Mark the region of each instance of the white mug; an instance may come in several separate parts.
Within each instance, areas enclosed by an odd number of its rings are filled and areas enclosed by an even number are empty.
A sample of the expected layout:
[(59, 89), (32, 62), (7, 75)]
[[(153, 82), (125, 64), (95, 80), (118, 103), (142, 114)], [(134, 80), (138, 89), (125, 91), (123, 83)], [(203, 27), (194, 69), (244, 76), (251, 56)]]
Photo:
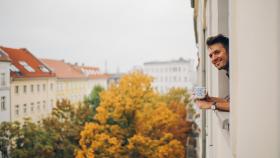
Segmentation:
[(193, 90), (194, 94), (194, 98), (197, 99), (204, 99), (206, 97), (207, 93), (206, 87), (201, 86), (197, 86), (196, 88), (195, 86)]

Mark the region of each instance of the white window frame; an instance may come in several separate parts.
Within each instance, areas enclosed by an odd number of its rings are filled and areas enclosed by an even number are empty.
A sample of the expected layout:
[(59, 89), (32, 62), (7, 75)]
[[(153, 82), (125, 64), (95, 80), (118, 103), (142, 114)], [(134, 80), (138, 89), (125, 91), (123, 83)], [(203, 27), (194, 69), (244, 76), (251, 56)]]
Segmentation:
[(19, 105), (15, 105), (15, 115), (18, 116), (20, 115), (20, 109)]
[(27, 71), (31, 72), (35, 72), (35, 71), (30, 65), (29, 66), (27, 62), (23, 61), (19, 61), (19, 65), (20, 63)]

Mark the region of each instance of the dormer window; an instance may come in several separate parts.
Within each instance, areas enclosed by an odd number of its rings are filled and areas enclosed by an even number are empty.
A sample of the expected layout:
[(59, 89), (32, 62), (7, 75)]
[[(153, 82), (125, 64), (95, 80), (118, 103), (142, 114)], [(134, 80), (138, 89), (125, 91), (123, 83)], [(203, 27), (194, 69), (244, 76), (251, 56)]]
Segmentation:
[(19, 62), (27, 71), (31, 72), (35, 72), (35, 70), (29, 65), (24, 61), (19, 61)]
[(18, 68), (16, 66), (12, 65), (10, 65), (10, 71), (15, 72), (20, 72)]
[(49, 73), (50, 72), (49, 69), (48, 70), (45, 66), (41, 65), (39, 67), (42, 72)]

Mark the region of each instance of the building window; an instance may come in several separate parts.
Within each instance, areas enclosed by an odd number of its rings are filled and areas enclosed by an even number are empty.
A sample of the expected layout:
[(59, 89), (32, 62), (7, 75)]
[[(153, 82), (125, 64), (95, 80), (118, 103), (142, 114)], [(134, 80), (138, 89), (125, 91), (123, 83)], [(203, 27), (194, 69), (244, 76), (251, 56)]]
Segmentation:
[(30, 91), (33, 92), (34, 92), (34, 85), (32, 84), (30, 88)]
[(40, 92), (40, 85), (38, 83), (37, 88), (37, 92)]
[(19, 65), (20, 63), (27, 71), (31, 72), (35, 72), (35, 70), (29, 65), (27, 65), (29, 64), (24, 61), (19, 61)]
[(23, 107), (23, 113), (26, 114), (27, 112), (27, 104), (24, 104)]
[(1, 82), (1, 86), (5, 86), (6, 85), (5, 74), (6, 73), (1, 73), (0, 76)]
[(188, 82), (188, 78), (186, 77), (184, 77), (185, 82)]
[(19, 116), (19, 110), (20, 112), (19, 108), (19, 105), (15, 105), (15, 115), (18, 116)]
[(40, 102), (37, 102), (37, 111), (39, 112), (41, 108), (40, 106)]
[(45, 111), (46, 107), (46, 101), (43, 101), (43, 108)]
[(50, 85), (50, 89), (52, 92), (53, 88), (53, 83), (51, 83)]
[(20, 72), (18, 68), (16, 66), (12, 65), (11, 64), (10, 69), (12, 72)]
[(19, 86), (15, 86), (15, 94), (19, 94)]
[(34, 103), (31, 103), (30, 106), (30, 111), (33, 112), (34, 112)]
[(25, 84), (23, 87), (23, 92), (26, 93), (27, 91), (27, 86)]
[(49, 73), (50, 72), (44, 65), (40, 65), (39, 67), (42, 72)]
[(46, 89), (46, 84), (43, 84), (43, 91), (47, 90)]
[(1, 98), (1, 111), (5, 111), (6, 109), (6, 98), (7, 97), (3, 96)]

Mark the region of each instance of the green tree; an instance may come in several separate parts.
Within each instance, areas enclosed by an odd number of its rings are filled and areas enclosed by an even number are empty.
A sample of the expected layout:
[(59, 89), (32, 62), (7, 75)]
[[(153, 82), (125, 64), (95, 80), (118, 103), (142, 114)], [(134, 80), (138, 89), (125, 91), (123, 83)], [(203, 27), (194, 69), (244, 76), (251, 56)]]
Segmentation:
[(87, 104), (90, 104), (93, 108), (95, 112), (96, 110), (96, 109), (100, 103), (100, 93), (105, 90), (104, 89), (102, 86), (98, 85), (96, 85), (92, 90), (89, 96), (86, 97), (84, 102)]
[(18, 135), (15, 137), (14, 142), (15, 144), (11, 146), (11, 149), (10, 154), (12, 158), (28, 158), (32, 157), (41, 158), (45, 158), (54, 157), (53, 147), (53, 143), (51, 138), (50, 140), (50, 135), (40, 126), (33, 123), (29, 120), (25, 120), (24, 124), (22, 126), (19, 131)]
[(0, 152), (2, 153), (2, 157), (4, 158), (8, 158), (8, 152), (9, 148), (13, 147), (16, 145), (12, 142), (15, 142), (15, 139), (19, 137), (20, 131), (20, 123), (18, 122), (2, 122), (0, 125)]
[(23, 124), (17, 122), (5, 123), (0, 124), (0, 151), (8, 156), (8, 148), (11, 158), (68, 158), (72, 158), (75, 152), (78, 147), (80, 138), (80, 133), (83, 129), (84, 125), (88, 122), (94, 122), (93, 118), (94, 114), (93, 109), (88, 105), (80, 105), (74, 108), (74, 107), (68, 100), (64, 100), (57, 103), (56, 107), (53, 109), (52, 113), (49, 117), (44, 119), (38, 123), (33, 123), (29, 120), (27, 118)]
[(62, 102), (58, 102), (56, 108), (53, 109), (52, 114), (49, 118), (44, 119), (42, 125), (46, 132), (50, 134), (50, 139), (52, 139), (53, 144), (54, 158), (72, 158), (76, 149), (77, 149), (79, 144), (80, 134), (86, 122), (92, 122), (94, 113), (91, 107), (87, 104), (83, 105), (79, 105), (78, 108), (74, 108), (74, 107), (70, 102), (66, 100), (62, 100)]

